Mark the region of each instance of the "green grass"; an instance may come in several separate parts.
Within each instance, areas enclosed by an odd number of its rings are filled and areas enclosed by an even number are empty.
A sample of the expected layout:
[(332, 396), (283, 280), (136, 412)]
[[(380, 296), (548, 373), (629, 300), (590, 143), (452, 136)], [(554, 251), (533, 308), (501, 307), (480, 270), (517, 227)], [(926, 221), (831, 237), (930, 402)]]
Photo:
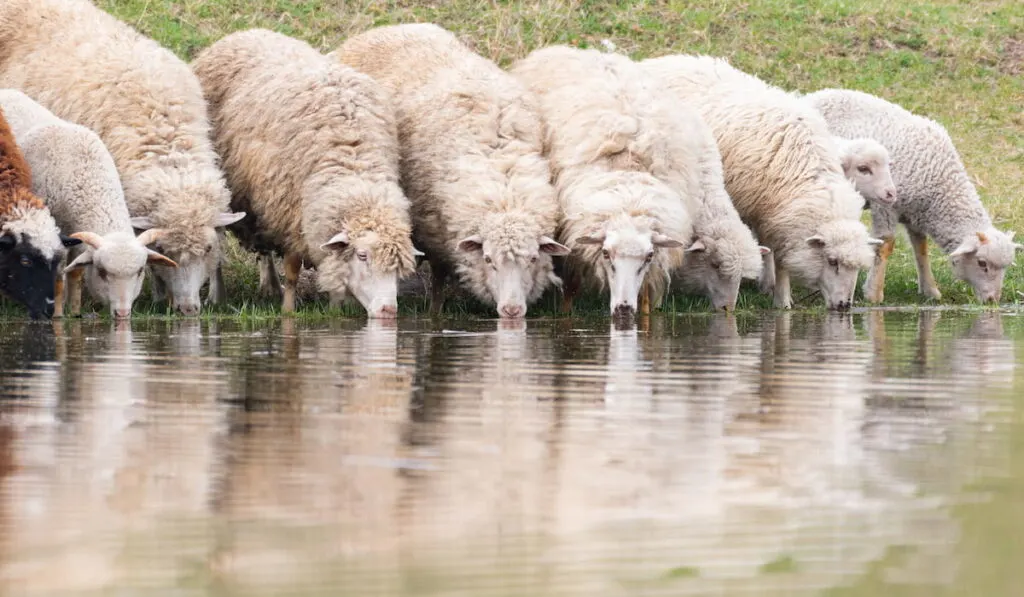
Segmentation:
[[(263, 26), (303, 39), (324, 51), (333, 49), (348, 36), (378, 25), (431, 21), (454, 31), (479, 52), (504, 66), (540, 46), (562, 43), (593, 47), (606, 38), (635, 58), (680, 52), (722, 55), (742, 69), (788, 89), (807, 91), (834, 86), (854, 88), (877, 94), (943, 123), (949, 130), (997, 226), (1024, 232), (1024, 2), (1017, 0), (937, 1), (907, 0), (695, 0), (639, 1), (537, 0), (532, 2), (461, 0), (437, 0), (433, 2), (352, 0), (98, 0), (99, 5), (189, 60), (203, 48), (231, 31)], [(233, 250), (227, 279), (233, 306), (214, 311), (221, 314), (274, 315), (277, 306), (256, 296), (254, 261)], [(886, 304), (920, 304), (911, 256), (901, 238), (887, 275)], [(960, 304), (974, 300), (968, 286), (953, 280), (946, 259), (933, 247), (932, 261), (945, 303)], [(1004, 289), (1004, 303), (1024, 300), (1024, 262), (1010, 269)], [(703, 299), (673, 295), (665, 307), (674, 310), (705, 309)], [(742, 308), (755, 309), (769, 307), (771, 301), (747, 288), (741, 298)], [(454, 301), (450, 306), (451, 313), (487, 313), (472, 302)], [(310, 316), (337, 314), (314, 302), (302, 308)], [(549, 295), (532, 313), (552, 312), (558, 301)], [(582, 310), (603, 310), (604, 300), (594, 299), (580, 303)], [(402, 306), (404, 312), (423, 312), (424, 301), (412, 300)], [(141, 313), (158, 314), (158, 307), (141, 302)], [(797, 289), (796, 299), (807, 294)]]

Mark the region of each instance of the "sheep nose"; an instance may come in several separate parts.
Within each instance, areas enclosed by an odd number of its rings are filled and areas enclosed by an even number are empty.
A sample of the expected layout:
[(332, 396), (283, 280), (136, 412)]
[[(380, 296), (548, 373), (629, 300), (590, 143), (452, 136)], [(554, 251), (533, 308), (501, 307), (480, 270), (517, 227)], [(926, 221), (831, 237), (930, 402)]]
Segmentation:
[(635, 311), (634, 307), (624, 302), (615, 307), (613, 311), (613, 316), (618, 318), (625, 317), (631, 317), (634, 315)]
[(895, 200), (896, 195), (894, 190), (890, 189), (886, 191), (885, 198), (888, 202), (894, 202)]
[(851, 307), (851, 301), (839, 301), (834, 305), (834, 310), (841, 311), (848, 311)]
[(727, 304), (720, 307), (720, 310), (727, 313), (733, 311), (733, 307)]
[(114, 313), (115, 319), (127, 319), (131, 317), (131, 308), (127, 309), (115, 309)]
[(1000, 293), (988, 293), (984, 298), (984, 303), (998, 303), (1000, 298)]
[(196, 316), (199, 312), (199, 306), (196, 304), (182, 304), (178, 306), (178, 310), (185, 316)]
[(525, 310), (522, 306), (518, 305), (506, 305), (501, 308), (500, 312), (503, 317), (513, 318), (517, 318), (523, 315)]
[(379, 308), (376, 312), (370, 312), (371, 317), (382, 319), (393, 319), (397, 317), (397, 306), (391, 305), (384, 305)]

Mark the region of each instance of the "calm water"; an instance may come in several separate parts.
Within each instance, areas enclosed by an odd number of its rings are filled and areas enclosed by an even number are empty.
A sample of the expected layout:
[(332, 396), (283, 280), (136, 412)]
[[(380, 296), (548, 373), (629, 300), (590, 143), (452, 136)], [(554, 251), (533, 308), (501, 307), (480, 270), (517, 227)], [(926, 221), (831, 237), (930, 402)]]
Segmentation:
[(653, 319), (638, 330), (615, 330), (605, 321), (531, 321), (522, 325), (402, 320), (397, 326), (360, 322), (181, 322), (0, 324), (0, 595), (443, 595), (447, 596), (614, 595), (980, 595), (1024, 595), (1024, 318), (1014, 313), (872, 312), (844, 315), (695, 316)]

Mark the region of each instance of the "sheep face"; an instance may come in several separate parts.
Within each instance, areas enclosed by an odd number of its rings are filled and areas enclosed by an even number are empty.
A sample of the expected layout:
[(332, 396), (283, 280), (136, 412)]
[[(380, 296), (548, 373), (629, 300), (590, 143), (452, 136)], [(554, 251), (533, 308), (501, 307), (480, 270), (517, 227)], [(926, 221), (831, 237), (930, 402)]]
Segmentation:
[(1013, 232), (1004, 233), (993, 228), (967, 235), (960, 246), (950, 254), (954, 274), (972, 286), (979, 301), (987, 303), (999, 303), (1001, 296), (1001, 291), (1006, 270), (1013, 263), (1015, 252), (1024, 248), (1012, 240)]
[(569, 249), (547, 236), (508, 234), (509, 226), (485, 226), (489, 231), (463, 238), (458, 244), (458, 250), (463, 256), (459, 269), (460, 276), (467, 280), (479, 298), (485, 298), (496, 304), (499, 316), (503, 318), (520, 318), (525, 316), (528, 304), (539, 298), (549, 283), (560, 284), (560, 280), (553, 272), (552, 256), (563, 256), (569, 254)]
[(800, 247), (793, 251), (786, 260), (787, 266), (809, 286), (818, 288), (824, 298), (829, 310), (848, 310), (852, 305), (853, 297), (859, 271), (870, 268), (874, 259), (875, 247), (883, 241), (870, 238), (865, 227), (859, 221), (839, 219), (821, 226), (816, 234), (805, 239)]
[(715, 310), (730, 311), (735, 309), (742, 278), (757, 279), (762, 272), (762, 256), (771, 252), (768, 248), (757, 246), (750, 231), (745, 226), (738, 230), (733, 226), (724, 225), (714, 229), (709, 233), (699, 235), (685, 251), (682, 267), (688, 279), (692, 279), (707, 295)]
[(842, 164), (845, 175), (854, 185), (857, 191), (869, 202), (875, 202), (885, 205), (892, 205), (896, 200), (896, 188), (891, 173), (891, 163), (889, 153), (884, 146), (870, 139), (855, 139), (844, 143), (841, 150)]
[[(396, 247), (374, 231), (368, 231), (352, 239), (347, 231), (341, 231), (319, 248), (329, 253), (318, 266), (320, 287), (323, 291), (340, 294), (349, 293), (365, 308), (369, 317), (377, 319), (394, 319), (397, 315), (397, 299), (399, 279), (411, 268), (412, 256), (422, 255), (413, 248), (407, 234), (396, 240), (404, 246)], [(408, 263), (403, 264), (401, 255), (409, 255)]]
[[(166, 289), (169, 302), (182, 314), (192, 316), (199, 314), (201, 301), (199, 292), (220, 260), (219, 239), (215, 228), (228, 226), (244, 218), (246, 213), (220, 213), (209, 226), (195, 226), (167, 227), (161, 237), (151, 248), (176, 264), (175, 266), (160, 262), (150, 263), (152, 273)], [(155, 228), (156, 224), (148, 217), (134, 217), (131, 222), (134, 228), (144, 230)]]
[(683, 247), (682, 243), (665, 235), (635, 223), (631, 218), (612, 220), (603, 228), (576, 239), (576, 244), (589, 245), (599, 245), (601, 249), (596, 267), (600, 268), (602, 277), (607, 283), (610, 294), (610, 310), (612, 315), (618, 317), (632, 316), (636, 312), (638, 297), (646, 277), (658, 255), (659, 249)]
[(159, 229), (149, 229), (137, 238), (127, 232), (115, 232), (104, 237), (88, 232), (80, 232), (70, 236), (83, 242), (90, 247), (63, 270), (65, 274), (77, 270), (84, 270), (85, 285), (93, 297), (109, 306), (112, 315), (117, 319), (130, 318), (133, 304), (141, 291), (147, 263), (176, 268), (176, 263), (157, 252), (147, 248), (147, 244), (155, 243), (165, 231)]
[(81, 241), (60, 235), (55, 249), (51, 243), (40, 244), (39, 240), (26, 233), (13, 233), (6, 229), (0, 237), (0, 292), (11, 299), (22, 304), (27, 308), (32, 319), (49, 318), (53, 316), (55, 304), (54, 296), (56, 279), (59, 265), (65, 256), (65, 248), (78, 245)]

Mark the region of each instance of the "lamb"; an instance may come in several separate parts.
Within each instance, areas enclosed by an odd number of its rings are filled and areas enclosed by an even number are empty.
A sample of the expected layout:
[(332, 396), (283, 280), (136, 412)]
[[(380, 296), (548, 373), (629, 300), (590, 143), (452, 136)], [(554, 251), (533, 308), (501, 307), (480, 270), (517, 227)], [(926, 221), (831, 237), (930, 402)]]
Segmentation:
[[(61, 230), (86, 244), (65, 270), (72, 315), (80, 315), (83, 276), (92, 296), (109, 305), (115, 318), (130, 318), (133, 302), (140, 293), (147, 262), (175, 266), (175, 262), (145, 246), (159, 239), (164, 231), (153, 228), (135, 238), (117, 171), (112, 158), (99, 138), (86, 128), (61, 120), (19, 90), (0, 90), (0, 103), (18, 143), (32, 171), (32, 191), (43, 199)], [(54, 316), (63, 316), (65, 283), (58, 278)]]
[[(229, 35), (202, 52), (192, 64), (208, 100), (217, 151), (223, 157), (230, 190), (257, 222), (261, 248), (270, 247), (285, 254), (285, 288), (282, 312), (294, 310), (296, 286), (303, 260), (316, 266), (320, 288), (337, 298), (351, 292), (372, 317), (395, 318), (399, 277), (413, 273), (417, 251), (412, 247), (409, 203), (399, 185), (397, 129), (389, 95), (373, 79), (326, 57), (306, 43), (268, 30), (257, 29)], [(261, 274), (273, 264), (265, 253), (261, 258)]]
[(331, 56), (378, 80), (393, 93), (398, 124), (402, 184), (411, 203), (415, 244), (425, 251), (432, 270), (431, 312), (439, 313), (443, 302), (445, 281), (453, 271), (478, 300), (496, 305), (500, 318), (525, 317), (528, 304), (537, 300), (549, 285), (562, 283), (553, 270), (552, 256), (566, 255), (570, 251), (552, 238), (561, 218), (547, 160), (542, 155), (542, 127), (535, 100), (517, 81), (490, 61), (472, 52), (447, 31), (429, 23), (378, 28), (349, 39)]
[(843, 169), (847, 179), (851, 181), (858, 192), (866, 201), (868, 206), (876, 204), (891, 205), (896, 201), (896, 189), (891, 174), (891, 160), (888, 150), (881, 144), (871, 139), (865, 138), (848, 139), (841, 137), (833, 137), (838, 148)]
[[(179, 267), (153, 263), (157, 299), (167, 292), (171, 303), (182, 313), (194, 316), (199, 310), (201, 288), (220, 259), (219, 242), (215, 229), (235, 223), (246, 214), (226, 212), (230, 198), (209, 137), (206, 107), (198, 81), (183, 61), (85, 0), (7, 0), (0, 4), (0, 86), (20, 89), (59, 117), (96, 131), (112, 155), (120, 176), (127, 205), (135, 229), (163, 228), (164, 232), (153, 248), (177, 263)], [(217, 303), (223, 292), (216, 278), (210, 282), (209, 299)]]
[(843, 174), (837, 147), (821, 116), (799, 99), (729, 65), (720, 59), (677, 55), (645, 60), (641, 65), (669, 88), (679, 102), (695, 106), (714, 132), (724, 163), (726, 188), (743, 220), (749, 224), (760, 241), (772, 249), (775, 265), (774, 306), (789, 309), (792, 305), (790, 275), (821, 292), (829, 309), (848, 309), (851, 305), (858, 272), (871, 266), (878, 239), (871, 239), (859, 218), (864, 201)]
[[(654, 83), (631, 60), (623, 56), (559, 46), (537, 50), (515, 64), (509, 71), (538, 96), (546, 128), (545, 145), (565, 219), (559, 239), (575, 251), (566, 264), (566, 309), (584, 278), (609, 288), (611, 314), (620, 317), (635, 314), (642, 291), (641, 311), (649, 311), (651, 303), (659, 304), (667, 290), (671, 272), (683, 263), (683, 248), (693, 235), (693, 213), (687, 205), (700, 206), (715, 185), (702, 177), (702, 170), (713, 157), (700, 142), (690, 142), (691, 131), (672, 115)], [(754, 262), (759, 263), (753, 238)], [(689, 247), (697, 253), (699, 240)]]
[(826, 89), (804, 96), (804, 101), (823, 116), (833, 134), (871, 138), (885, 146), (893, 157), (892, 175), (899, 197), (899, 202), (890, 207), (876, 203), (871, 206), (873, 233), (885, 241), (862, 288), (868, 301), (877, 302), (883, 301), (886, 263), (893, 250), (897, 223), (904, 224), (914, 250), (920, 293), (934, 299), (942, 298), (931, 271), (927, 247), (928, 237), (932, 238), (949, 257), (956, 277), (969, 283), (981, 302), (999, 302), (1005, 273), (1022, 245), (1013, 242), (1013, 233), (997, 230), (981, 201), (945, 128), (937, 122), (914, 114), (881, 98), (857, 91), (837, 89)]
[(26, 306), (32, 319), (52, 316), (54, 312), (54, 295), (59, 266), (66, 255), (67, 248), (80, 244), (80, 240), (61, 235), (50, 212), (42, 201), (31, 192), (31, 170), (17, 144), (4, 112), (0, 108), (0, 294)]

